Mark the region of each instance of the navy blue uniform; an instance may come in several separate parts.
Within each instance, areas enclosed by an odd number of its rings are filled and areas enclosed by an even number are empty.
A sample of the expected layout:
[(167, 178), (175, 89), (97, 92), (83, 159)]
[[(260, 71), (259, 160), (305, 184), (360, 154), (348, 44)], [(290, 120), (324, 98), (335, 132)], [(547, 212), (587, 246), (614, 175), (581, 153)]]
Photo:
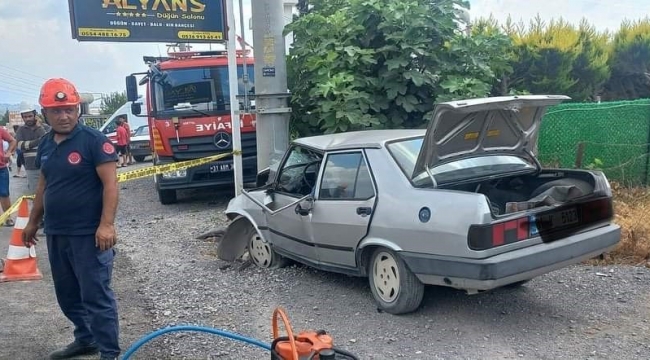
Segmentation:
[(116, 162), (118, 158), (114, 147), (108, 138), (97, 130), (78, 124), (67, 138), (58, 144), (54, 140), (54, 131), (47, 134), (39, 146), (35, 163), (45, 177), (46, 185), (43, 199), (45, 216), (45, 230), (51, 268), (57, 299), (63, 313), (75, 326), (74, 336), (77, 341), (84, 344), (97, 343), (102, 354), (117, 357), (120, 352), (118, 339), (119, 333), (117, 306), (111, 284), (114, 249), (102, 251), (95, 244), (95, 235), (100, 223), (103, 203), (103, 185), (96, 171), (97, 166), (106, 162)]

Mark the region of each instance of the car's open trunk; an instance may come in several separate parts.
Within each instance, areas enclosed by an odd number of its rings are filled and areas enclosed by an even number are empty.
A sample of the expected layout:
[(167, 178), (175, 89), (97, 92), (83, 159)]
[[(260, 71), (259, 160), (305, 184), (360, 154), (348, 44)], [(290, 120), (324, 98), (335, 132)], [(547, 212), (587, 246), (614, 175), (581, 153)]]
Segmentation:
[(528, 175), (505, 176), (497, 179), (467, 183), (460, 185), (441, 185), (437, 188), (451, 190), (472, 192), (484, 194), (489, 202), (494, 216), (497, 217), (539, 207), (562, 204), (568, 201), (577, 199), (583, 196), (593, 193), (596, 182), (595, 177), (589, 171), (575, 170), (545, 170), (538, 174)]

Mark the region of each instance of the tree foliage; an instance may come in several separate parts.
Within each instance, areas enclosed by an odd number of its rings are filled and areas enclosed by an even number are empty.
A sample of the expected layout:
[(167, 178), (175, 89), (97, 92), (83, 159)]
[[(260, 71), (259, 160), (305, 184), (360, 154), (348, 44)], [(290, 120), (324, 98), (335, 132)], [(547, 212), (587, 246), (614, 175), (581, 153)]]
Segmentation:
[(0, 117), (0, 125), (5, 126), (9, 123), (9, 119), (10, 113), (8, 109), (7, 109), (5, 113), (4, 113), (2, 117)]
[(507, 67), (507, 63), (498, 51), (511, 41), (503, 34), (481, 34), (467, 37), (458, 10), (469, 6), (465, 0), (406, 0), (397, 2), (381, 0), (311, 0), (312, 8), (286, 27), (285, 32), (293, 31), (294, 43), (287, 61), (290, 89), (292, 93), (293, 121), (301, 134), (342, 132), (352, 130), (380, 128), (411, 128), (424, 126), (435, 102), (461, 98), (487, 96), (496, 78), (495, 70)]
[(125, 91), (121, 92), (115, 92), (111, 93), (106, 96), (102, 97), (102, 102), (100, 108), (100, 113), (103, 115), (111, 115), (127, 102), (127, 97)]
[(650, 96), (650, 18), (635, 22), (625, 21), (616, 33), (600, 32), (585, 20), (574, 25), (560, 18), (545, 22), (538, 17), (527, 23), (513, 23), (510, 18), (501, 25), (493, 17), (476, 19), (469, 24), (464, 23), (460, 11), (469, 7), (468, 2), (461, 0), (299, 0), (299, 14), (284, 32), (293, 32), (294, 40), (287, 62), (289, 88), (292, 93), (292, 128), (301, 135), (385, 128), (412, 128), (425, 126), (435, 103), (454, 99), (531, 93), (568, 95), (575, 101), (593, 101), (598, 97), (609, 100), (630, 100)]
[(605, 86), (604, 98), (611, 100), (624, 100), (642, 98), (650, 98), (650, 18), (646, 18), (635, 22), (624, 21), (612, 41), (610, 49), (610, 57), (608, 65), (611, 69), (611, 76)]
[(607, 35), (598, 33), (595, 28), (583, 19), (577, 27), (561, 19), (553, 20), (547, 24), (538, 17), (532, 20), (527, 27), (522, 23), (514, 24), (509, 17), (502, 27), (491, 17), (487, 19), (480, 19), (475, 23), (494, 33), (502, 32), (512, 39), (512, 46), (504, 51), (508, 60), (511, 64), (511, 71), (504, 71), (494, 91), (493, 95), (503, 95), (515, 93), (553, 93), (569, 95), (574, 100), (582, 101), (590, 99), (597, 95), (609, 76), (607, 40)]

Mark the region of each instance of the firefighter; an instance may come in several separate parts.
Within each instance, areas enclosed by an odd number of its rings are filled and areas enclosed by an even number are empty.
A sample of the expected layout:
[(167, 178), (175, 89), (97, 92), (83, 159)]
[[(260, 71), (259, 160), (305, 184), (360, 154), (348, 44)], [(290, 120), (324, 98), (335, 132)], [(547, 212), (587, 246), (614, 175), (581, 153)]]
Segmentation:
[(111, 277), (115, 252), (113, 247), (117, 240), (114, 224), (118, 200), (117, 175), (117, 154), (110, 140), (101, 132), (79, 123), (80, 111), (80, 97), (74, 85), (65, 79), (48, 79), (42, 86), (39, 101), (51, 130), (39, 144), (35, 164), (41, 171), (32, 210), (28, 222), (23, 231), (23, 243), (28, 247), (35, 245), (38, 240), (36, 234), (41, 217), (46, 216), (45, 231), (50, 265), (57, 299), (62, 312), (74, 325), (74, 341), (65, 347), (50, 354), (50, 359), (66, 359), (82, 355), (101, 353), (100, 359), (116, 359), (121, 351), (118, 340), (119, 329), (116, 299), (111, 288)]

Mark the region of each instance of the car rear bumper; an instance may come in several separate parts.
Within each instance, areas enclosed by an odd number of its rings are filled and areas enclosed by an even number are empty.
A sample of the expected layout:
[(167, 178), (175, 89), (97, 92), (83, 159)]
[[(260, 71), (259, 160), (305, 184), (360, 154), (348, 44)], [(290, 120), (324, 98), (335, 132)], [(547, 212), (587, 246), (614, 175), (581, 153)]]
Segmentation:
[(134, 156), (147, 156), (152, 155), (152, 152), (149, 143), (144, 144), (132, 142), (130, 147), (131, 153)]
[(485, 259), (473, 259), (431, 255), (406, 252), (400, 252), (401, 257), (409, 267), (423, 283), (431, 285), (438, 285), (470, 290), (489, 290), (520, 281), (530, 279), (567, 266), (595, 257), (616, 247), (620, 240), (621, 234), (620, 226), (612, 224), (549, 243), (544, 243), (504, 253)]

